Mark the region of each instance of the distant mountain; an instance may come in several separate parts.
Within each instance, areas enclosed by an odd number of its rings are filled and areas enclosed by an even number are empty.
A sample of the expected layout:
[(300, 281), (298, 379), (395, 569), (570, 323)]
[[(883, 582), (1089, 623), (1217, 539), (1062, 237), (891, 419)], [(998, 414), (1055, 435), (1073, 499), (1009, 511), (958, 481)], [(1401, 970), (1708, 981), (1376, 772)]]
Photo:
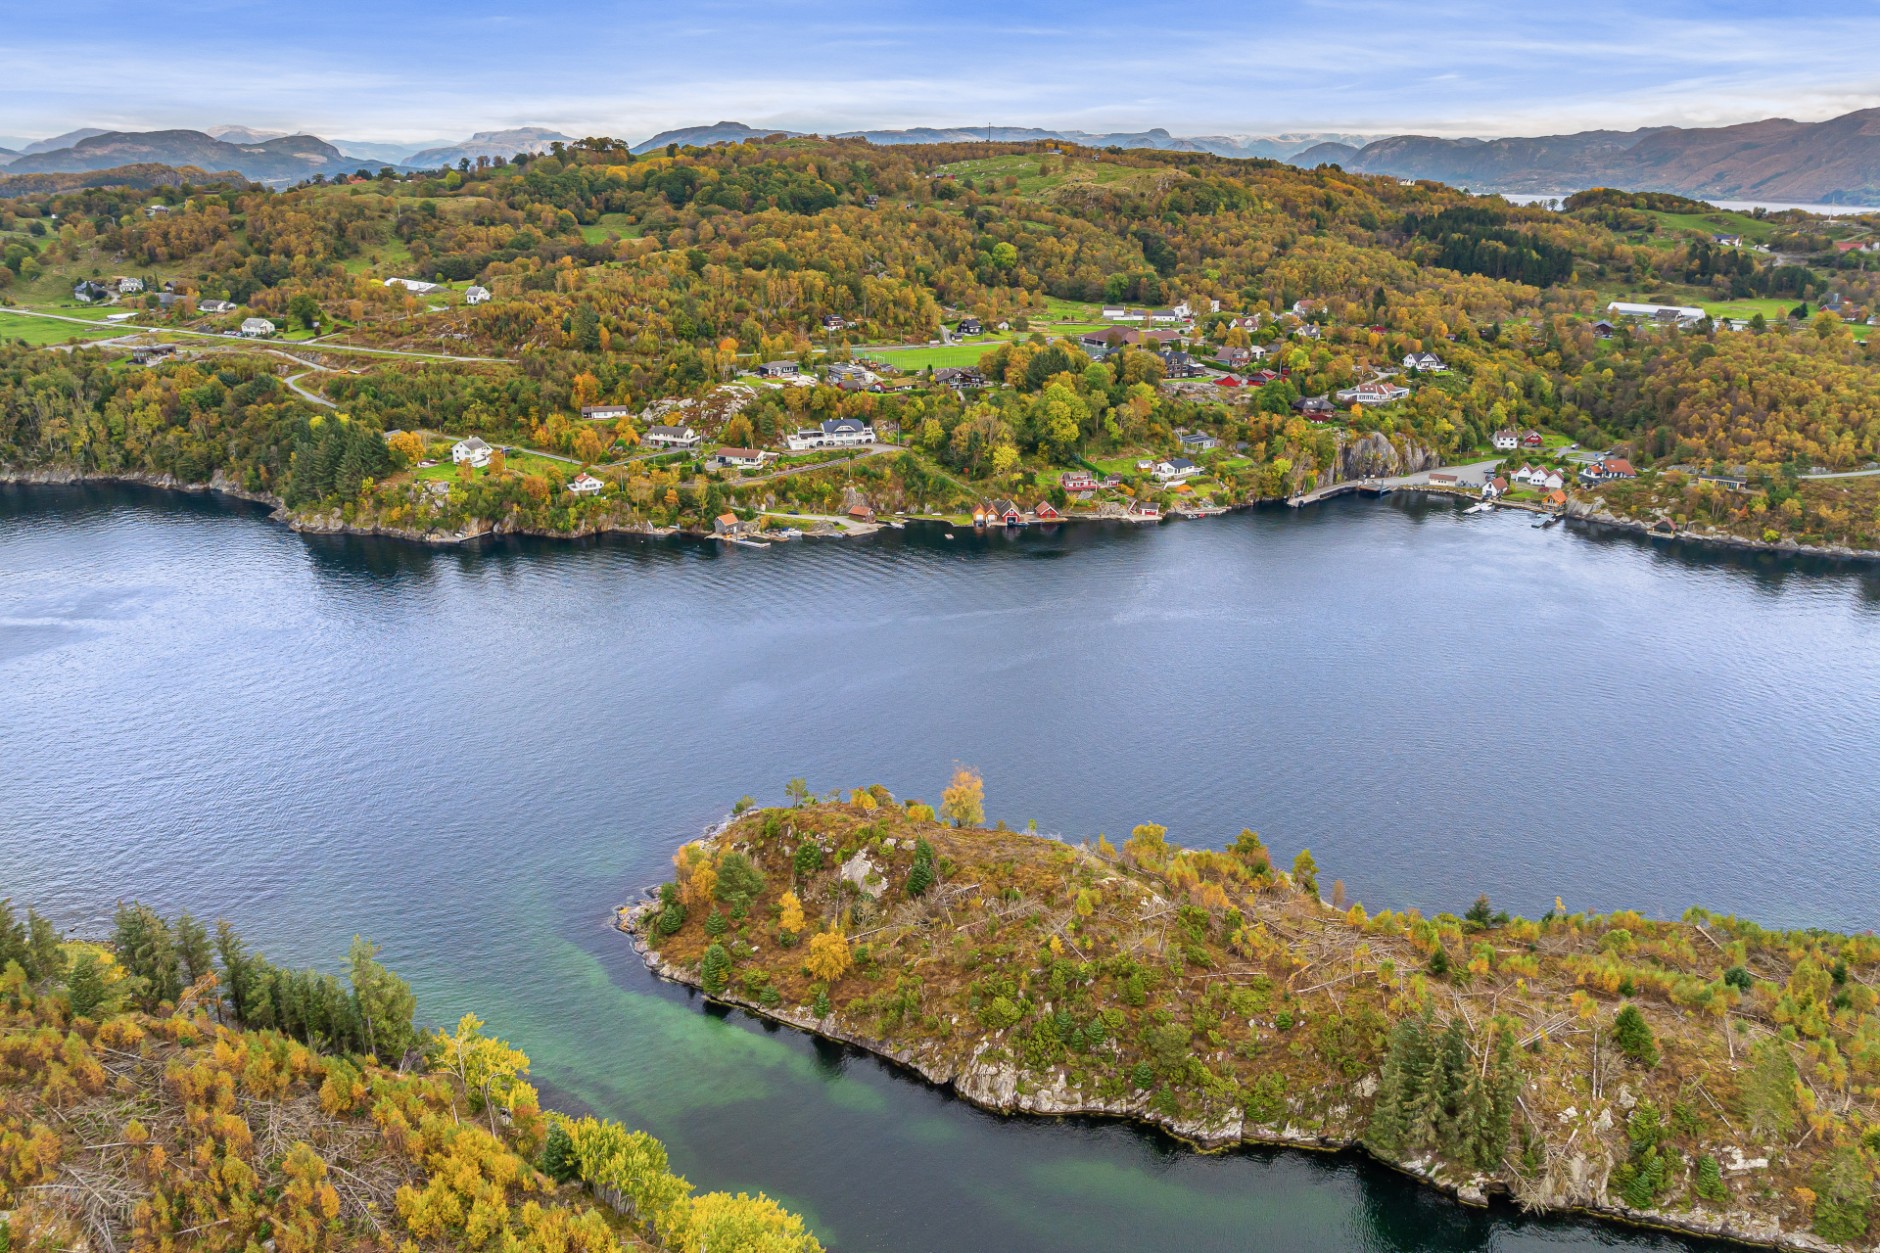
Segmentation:
[(284, 137), (289, 132), (275, 131), (263, 131), (240, 125), (223, 125), (209, 128), (204, 132), (214, 138), (237, 144), (257, 144)]
[(1048, 128), (983, 127), (913, 128), (898, 130), (868, 130), (844, 132), (836, 138), (861, 137), (878, 144), (962, 142), (986, 141), (989, 133), (993, 142), (1034, 142), (1058, 140), (1094, 147), (1148, 148), (1169, 151), (1209, 152), (1218, 155), (1241, 158), (1258, 157), (1282, 159), (1322, 141), (1365, 138), (1338, 134), (1310, 134), (1263, 136), (1242, 135), (1176, 136), (1163, 127), (1137, 132), (1102, 133)]
[(663, 148), (672, 143), (702, 147), (718, 143), (733, 143), (759, 139), (772, 135), (798, 136), (804, 133), (775, 128), (759, 129), (736, 122), (721, 121), (715, 124), (694, 126), (665, 131), (631, 147), (633, 153), (644, 153)]
[(1289, 158), (1302, 167), (1331, 161), (1355, 172), (1430, 179), (1475, 190), (1521, 193), (1568, 192), (1594, 186), (1669, 192), (1704, 199), (1734, 199), (1811, 203), (1880, 204), (1880, 109), (1868, 109), (1814, 124), (1775, 119), (1717, 128), (1655, 127), (1626, 132), (1601, 130), (1531, 138), (1452, 139), (1407, 135), (1375, 140), (1354, 151), (1344, 145), (1320, 144)]
[[(1175, 136), (1162, 127), (1138, 132), (1102, 133), (1048, 128), (1001, 126), (963, 126), (852, 130), (834, 133), (831, 138), (861, 138), (878, 145), (986, 142), (1038, 142), (1058, 140), (1096, 147), (1151, 148), (1160, 150), (1205, 152), (1234, 157), (1263, 157), (1280, 159), (1325, 140), (1362, 140), (1366, 137), (1323, 133), (1269, 136)], [(653, 151), (674, 143), (697, 146), (760, 139), (773, 134), (797, 135), (803, 133), (772, 128), (755, 128), (738, 122), (723, 121), (713, 124), (667, 130), (632, 147), (635, 154)]]
[(554, 130), (540, 127), (522, 127), (508, 130), (479, 132), (472, 135), (470, 139), (461, 143), (423, 149), (411, 154), (404, 162), (415, 167), (427, 169), (456, 164), (465, 157), (474, 162), (479, 157), (511, 157), (521, 152), (536, 153), (546, 152), (552, 142), (572, 142), (574, 138)]
[(5, 148), (0, 148), (0, 167), (3, 167), (21, 155), (17, 150)]
[(252, 144), (228, 143), (199, 131), (171, 130), (148, 132), (100, 132), (77, 141), (69, 147), (21, 156), (5, 167), (9, 174), (100, 170), (124, 165), (154, 163), (180, 167), (193, 166), (206, 170), (237, 171), (251, 180), (269, 182), (297, 181), (315, 174), (333, 174), (357, 169), (357, 161), (349, 161), (337, 148), (315, 137), (304, 135), (287, 136)]
[(27, 144), (21, 149), (23, 154), (30, 155), (70, 148), (82, 140), (106, 133), (102, 128), (79, 128), (57, 136)]
[(429, 149), (451, 147), (455, 141), (440, 138), (414, 143), (394, 143), (382, 141), (335, 139), (330, 141), (345, 154), (359, 159), (359, 163), (374, 169), (387, 164), (395, 165), (406, 164), (413, 154)]

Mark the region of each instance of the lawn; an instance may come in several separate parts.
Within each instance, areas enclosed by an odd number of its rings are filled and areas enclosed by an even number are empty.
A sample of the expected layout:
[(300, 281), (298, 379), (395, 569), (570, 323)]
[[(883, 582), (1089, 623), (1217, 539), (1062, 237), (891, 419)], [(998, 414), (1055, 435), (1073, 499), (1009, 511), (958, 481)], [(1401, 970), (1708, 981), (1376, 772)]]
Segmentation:
[[(580, 471), (571, 463), (558, 461), (521, 451), (504, 453), (505, 469), (521, 473), (545, 473), (552, 468), (559, 469), (565, 477), (571, 478)], [(456, 480), (458, 467), (449, 458), (447, 447), (436, 466), (420, 468), (413, 471), (414, 477), (421, 480)], [(487, 469), (473, 472), (479, 476), (487, 475)]]
[(129, 333), (137, 328), (112, 326), (86, 327), (65, 322), (19, 315), (0, 310), (0, 340), (24, 342), (29, 345), (39, 346), (65, 343), (69, 341), (114, 337)]
[(901, 370), (909, 372), (929, 367), (942, 368), (975, 367), (985, 353), (998, 347), (1002, 341), (982, 341), (968, 344), (896, 349), (871, 346), (864, 351), (871, 356), (878, 356), (887, 363)]

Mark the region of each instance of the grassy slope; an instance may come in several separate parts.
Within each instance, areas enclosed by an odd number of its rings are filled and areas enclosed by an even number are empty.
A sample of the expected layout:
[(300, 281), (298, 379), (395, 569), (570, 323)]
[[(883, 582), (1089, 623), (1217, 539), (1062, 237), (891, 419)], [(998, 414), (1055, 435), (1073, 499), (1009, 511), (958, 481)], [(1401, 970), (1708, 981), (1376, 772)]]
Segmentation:
[[(1389, 1023), (1424, 1013), (1467, 1021), (1478, 1058), (1501, 1033), (1521, 1043), (1522, 1112), (1495, 1180), (1529, 1202), (1614, 1205), (1604, 1179), (1627, 1161), (1626, 1113), (1640, 1097), (1681, 1120), (1674, 1148), (1681, 1172), (1656, 1202), (1666, 1214), (1693, 1222), (1692, 1165), (1699, 1157), (1771, 1159), (1729, 1180), (1733, 1207), (1797, 1230), (1810, 1221), (1798, 1188), (1815, 1177), (1827, 1145), (1875, 1125), (1880, 1049), (1870, 1048), (1858, 1077), (1829, 1085), (1818, 1068), (1832, 1037), (1845, 1057), (1857, 1019), (1880, 1034), (1872, 1014), (1880, 956), (1870, 939), (1768, 934), (1726, 918), (1667, 923), (1631, 915), (1554, 917), (1477, 927), (1453, 918), (1338, 911), (1275, 872), (1256, 873), (1260, 857), (1096, 850), (1020, 833), (952, 829), (910, 815), (887, 798), (878, 807), (851, 802), (745, 815), (696, 857), (744, 850), (767, 879), (746, 917), (726, 930), (733, 996), (807, 1020), (825, 987), (835, 1030), (911, 1059), (941, 1079), (993, 1064), (1015, 1075), (1013, 1108), (1090, 1108), (1130, 1113), (1204, 1140), (1317, 1137), (1345, 1143), (1363, 1134)], [(1757, 1040), (1792, 1055), (1828, 1119), (1803, 1141), (1745, 1127), (1743, 1061)], [(1784, 994), (1844, 959), (1859, 1012), (1831, 1011), (1819, 1036), (1780, 1041), (1797, 1008)], [(706, 901), (695, 896), (678, 931), (652, 940), (664, 961), (694, 972), (709, 943)], [(1649, 1069), (1615, 1053), (1612, 1028), (1621, 1003), (1635, 1004), (1650, 1025), (1664, 1059)], [(826, 985), (805, 967), (813, 933), (841, 928), (854, 944), (854, 967)], [(915, 839), (926, 839), (940, 856), (940, 884), (920, 898), (906, 892)], [(880, 899), (868, 900), (832, 870), (862, 853), (880, 870)], [(799, 944), (779, 943), (779, 901), (794, 884), (809, 922)], [(821, 868), (799, 879), (790, 860), (804, 843), (817, 849)], [(1733, 965), (1753, 972), (1754, 988), (1740, 996), (1719, 979)], [(1439, 1161), (1432, 1170), (1465, 1187), (1469, 1171)], [(1447, 978), (1429, 973), (1437, 943), (1451, 966)]]

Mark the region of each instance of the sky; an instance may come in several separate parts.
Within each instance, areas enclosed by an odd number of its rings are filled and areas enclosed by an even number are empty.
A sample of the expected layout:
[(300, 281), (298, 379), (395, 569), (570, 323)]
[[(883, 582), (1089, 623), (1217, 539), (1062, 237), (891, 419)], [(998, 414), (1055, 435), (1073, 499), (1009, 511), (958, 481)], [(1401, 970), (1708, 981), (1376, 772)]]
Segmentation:
[(726, 120), (800, 130), (988, 123), (1102, 130), (1168, 129), (1177, 134), (1404, 133), (1493, 136), (1663, 124), (1714, 125), (1778, 115), (1813, 121), (1880, 104), (1880, 0), (1814, 5), (1682, 0), (1292, 0), (1263, 4), (1152, 0), (1008, 0), (647, 3), (643, 0), (317, 0), (157, 0), (129, 8), (119, 0), (18, 1), (0, 28), (0, 137), (39, 138), (82, 126), (140, 130), (232, 124), (364, 140), (423, 141), (528, 124), (639, 141), (664, 128)]

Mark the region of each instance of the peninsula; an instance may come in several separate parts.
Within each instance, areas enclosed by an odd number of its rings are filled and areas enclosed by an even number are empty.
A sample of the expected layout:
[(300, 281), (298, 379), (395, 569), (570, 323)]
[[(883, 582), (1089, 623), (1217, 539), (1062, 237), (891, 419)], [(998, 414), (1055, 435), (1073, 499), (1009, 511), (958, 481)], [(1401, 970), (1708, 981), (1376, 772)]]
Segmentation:
[(1506, 916), (1483, 897), (1460, 915), (1365, 909), (1301, 851), (1283, 871), (1251, 830), (1222, 850), (1178, 848), (1159, 825), (1139, 825), (1119, 847), (982, 826), (983, 785), (962, 769), (935, 810), (874, 787), (786, 808), (746, 809), (675, 855), (675, 879), (619, 915), (650, 968), (712, 998), (891, 1059), (983, 1108), (1009, 1113), (1110, 1115), (1151, 1124), (1203, 1150), (1249, 1143), (1360, 1149), (1469, 1203), (1502, 1194), (1524, 1205), (1790, 1248), (1871, 1248), (1880, 1131), (1880, 939), (1812, 931), (1774, 931), (1695, 908), (1679, 921), (1568, 912), (1561, 903), (1538, 920)]

